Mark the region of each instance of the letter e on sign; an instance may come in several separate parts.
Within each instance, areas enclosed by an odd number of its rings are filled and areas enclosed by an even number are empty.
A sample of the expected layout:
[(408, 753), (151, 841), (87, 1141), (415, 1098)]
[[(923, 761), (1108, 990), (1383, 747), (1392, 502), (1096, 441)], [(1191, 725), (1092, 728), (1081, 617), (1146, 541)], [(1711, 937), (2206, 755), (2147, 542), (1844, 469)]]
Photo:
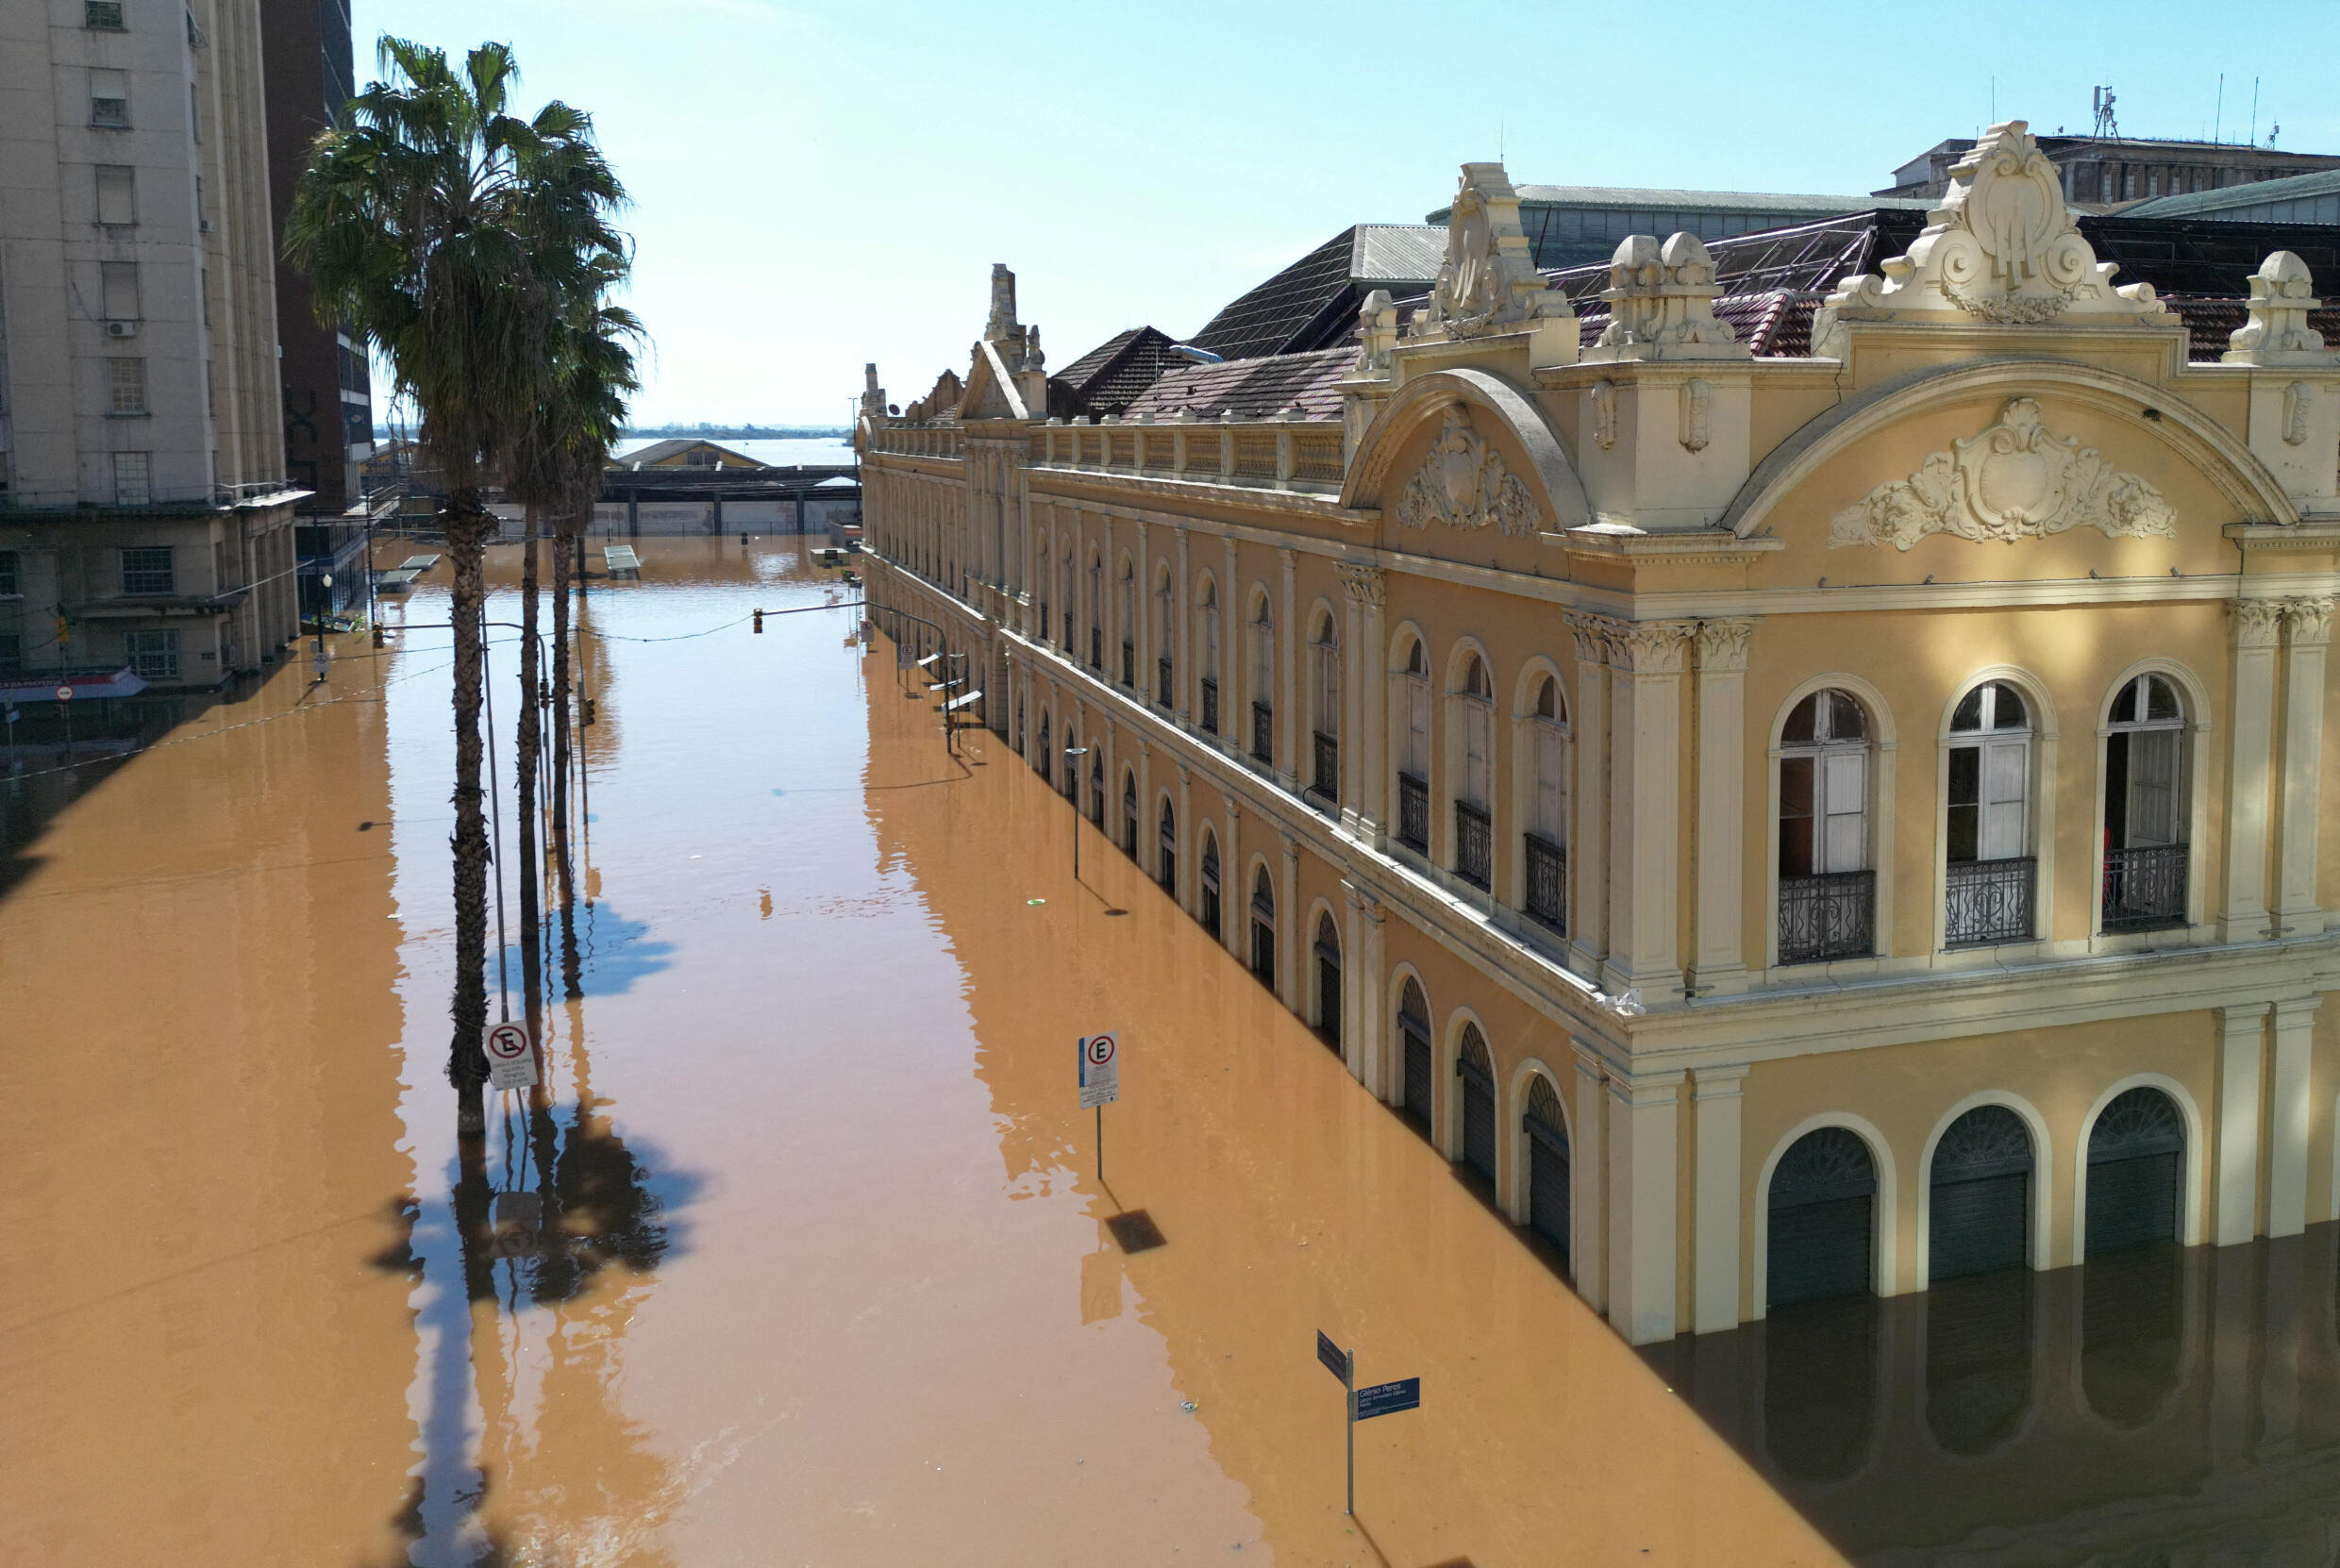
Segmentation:
[(1117, 1032), (1107, 1032), (1081, 1038), (1079, 1043), (1079, 1107), (1089, 1109), (1113, 1103), (1118, 1100), (1119, 1045)]
[(498, 1090), (535, 1087), (539, 1081), (529, 1037), (524, 1023), (505, 1022), (490, 1026), (485, 1032), (482, 1048), (490, 1068), (489, 1084)]

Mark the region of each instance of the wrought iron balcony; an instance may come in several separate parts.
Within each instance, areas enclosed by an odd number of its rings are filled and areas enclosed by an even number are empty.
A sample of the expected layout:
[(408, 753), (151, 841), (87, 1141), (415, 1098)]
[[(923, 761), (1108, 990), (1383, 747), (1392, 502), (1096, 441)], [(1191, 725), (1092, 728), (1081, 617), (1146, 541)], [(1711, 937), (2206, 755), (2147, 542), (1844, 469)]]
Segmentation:
[(2101, 927), (2107, 932), (2135, 931), (2182, 926), (2186, 921), (2189, 865), (2189, 845), (2174, 844), (2111, 850), (2105, 861)]
[(1398, 776), (1397, 839), (1399, 842), (1418, 852), (1427, 853), (1429, 818), (1427, 780), (1401, 772)]
[(1455, 872), (1463, 879), (1482, 889), (1490, 887), (1491, 855), (1491, 821), (1484, 809), (1458, 799), (1455, 803), (1456, 831)]
[(1207, 676), (1200, 679), (1200, 726), (1205, 732), (1215, 735), (1220, 732), (1218, 695), (1218, 685), (1215, 679)]
[(1566, 854), (1561, 846), (1535, 833), (1524, 834), (1526, 878), (1525, 910), (1529, 917), (1558, 931), (1564, 931), (1566, 904)]
[(1264, 764), (1272, 764), (1274, 759), (1272, 709), (1265, 702), (1254, 701), (1251, 705), (1251, 730), (1250, 754), (1253, 759)]
[(2018, 857), (1986, 860), (1952, 861), (1947, 866), (1946, 899), (1946, 945), (1954, 947), (2029, 940), (2034, 932), (2035, 857)]
[(1312, 754), (1313, 769), (1311, 788), (1314, 793), (1329, 801), (1337, 802), (1339, 795), (1339, 744), (1337, 739), (1321, 731), (1313, 731), (1312, 736)]
[(1121, 684), (1126, 688), (1134, 688), (1134, 643), (1126, 640), (1121, 642)]
[(1166, 709), (1174, 707), (1173, 685), (1173, 667), (1171, 659), (1167, 655), (1157, 657), (1157, 703)]
[(1812, 876), (1782, 876), (1780, 880), (1779, 943), (1780, 963), (1791, 964), (1867, 956), (1873, 952), (1875, 873), (1866, 870)]

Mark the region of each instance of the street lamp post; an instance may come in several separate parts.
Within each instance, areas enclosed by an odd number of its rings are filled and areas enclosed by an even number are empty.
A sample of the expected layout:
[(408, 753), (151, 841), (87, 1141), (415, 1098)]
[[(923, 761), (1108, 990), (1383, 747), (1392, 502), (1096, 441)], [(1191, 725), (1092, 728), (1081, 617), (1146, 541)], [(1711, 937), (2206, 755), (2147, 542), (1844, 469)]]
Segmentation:
[(1081, 813), (1079, 795), (1082, 781), (1079, 771), (1079, 759), (1088, 755), (1089, 747), (1074, 746), (1064, 748), (1073, 787), (1070, 799), (1074, 807), (1073, 819), (1072, 865), (1074, 880), (1078, 879), (1078, 828)]
[(321, 683), (326, 679), (329, 662), (325, 642), (326, 616), (329, 612), (333, 579), (329, 574), (324, 574), (321, 578), (322, 603), (318, 610), (316, 640), (313, 666), (316, 680)]

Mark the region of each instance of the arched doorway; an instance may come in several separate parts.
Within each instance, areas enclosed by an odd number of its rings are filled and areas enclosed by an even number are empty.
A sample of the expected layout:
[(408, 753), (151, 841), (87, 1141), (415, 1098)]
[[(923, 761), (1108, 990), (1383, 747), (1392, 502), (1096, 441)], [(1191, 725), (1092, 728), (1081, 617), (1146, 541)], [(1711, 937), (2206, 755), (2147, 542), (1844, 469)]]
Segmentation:
[(1220, 858), (1214, 834), (1208, 827), (1204, 831), (1199, 873), (1198, 919), (1214, 940), (1223, 941)]
[(1557, 1092), (1549, 1079), (1538, 1072), (1531, 1080), (1522, 1123), (1528, 1167), (1528, 1224), (1559, 1249), (1563, 1264), (1567, 1263), (1570, 1237), (1570, 1157), (1563, 1110)]
[(2184, 1149), (2183, 1123), (2176, 1104), (2159, 1089), (2137, 1087), (2119, 1094), (2103, 1109), (2091, 1132), (2087, 1155), (2085, 1249), (2086, 1257), (2177, 1242)]
[(1341, 957), (1337, 932), (1329, 912), (1319, 917), (1313, 946), (1318, 1032), (1326, 1044), (1337, 1053), (1342, 1049), (1342, 982)]
[(1876, 1166), (1866, 1143), (1847, 1127), (1823, 1126), (1804, 1135), (1782, 1155), (1774, 1172), (1769, 1192), (1766, 1306), (1770, 1308), (1871, 1292), (1873, 1279), (1874, 1213), (1877, 1188)]
[(1250, 967), (1253, 975), (1273, 991), (1277, 975), (1276, 930), (1276, 909), (1272, 881), (1265, 867), (1262, 866), (1257, 873), (1251, 898)]
[(1090, 804), (1089, 812), (1093, 825), (1102, 831), (1105, 826), (1106, 794), (1105, 773), (1101, 755), (1097, 755), (1093, 747), (1090, 770)]
[(1035, 768), (1042, 774), (1045, 780), (1053, 788), (1055, 779), (1054, 752), (1051, 743), (1050, 715), (1044, 709), (1040, 718), (1037, 735), (1037, 749), (1033, 759)]
[(1135, 773), (1126, 770), (1122, 796), (1122, 821), (1121, 842), (1124, 853), (1133, 859), (1138, 859), (1138, 832), (1139, 811)]
[(1934, 1149), (1930, 1180), (1929, 1276), (1932, 1282), (2024, 1266), (2029, 1263), (2034, 1156), (2030, 1130), (2019, 1116), (2004, 1106), (1983, 1105), (1964, 1113), (1944, 1131)]
[(1020, 754), (1024, 754), (1026, 749), (1026, 714), (1024, 699), (1019, 695), (1016, 701), (1014, 723), (1014, 749)]
[(1177, 894), (1177, 827), (1175, 810), (1170, 801), (1165, 798), (1162, 803), (1159, 820), (1158, 882), (1175, 898)]
[(1429, 1013), (1423, 992), (1417, 981), (1408, 978), (1400, 993), (1397, 1020), (1402, 1050), (1402, 1070), (1399, 1109), (1427, 1133), (1431, 1124), (1433, 1078)]
[(1489, 1047), (1476, 1024), (1465, 1024), (1459, 1044), (1455, 1069), (1461, 1085), (1462, 1155), (1463, 1165), (1492, 1184), (1496, 1179), (1496, 1145), (1495, 1081)]

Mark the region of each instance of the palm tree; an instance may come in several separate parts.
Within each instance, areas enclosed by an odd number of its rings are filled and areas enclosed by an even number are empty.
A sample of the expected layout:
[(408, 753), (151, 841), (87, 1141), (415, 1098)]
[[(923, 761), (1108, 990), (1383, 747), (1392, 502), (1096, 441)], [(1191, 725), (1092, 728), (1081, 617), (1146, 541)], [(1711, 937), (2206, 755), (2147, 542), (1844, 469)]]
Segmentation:
[(418, 407), (421, 446), (444, 475), (448, 493), (442, 514), (455, 575), (453, 593), (455, 760), (453, 848), (456, 944), (449, 1076), (459, 1090), (459, 1134), (483, 1135), (487, 838), (481, 786), (483, 550), (494, 525), (480, 490), (507, 468), (517, 432), (540, 394), (544, 350), (560, 316), (602, 259), (624, 256), (625, 242), (610, 221), (624, 192), (594, 146), (589, 116), (556, 101), (525, 120), (508, 112), (517, 71), (510, 46), (491, 43), (472, 50), (459, 72), (442, 51), (387, 36), (378, 44), (379, 80), (346, 102), (336, 125), (317, 138), (286, 224), (286, 255), (312, 274), (319, 315), (387, 357), (396, 393)]

